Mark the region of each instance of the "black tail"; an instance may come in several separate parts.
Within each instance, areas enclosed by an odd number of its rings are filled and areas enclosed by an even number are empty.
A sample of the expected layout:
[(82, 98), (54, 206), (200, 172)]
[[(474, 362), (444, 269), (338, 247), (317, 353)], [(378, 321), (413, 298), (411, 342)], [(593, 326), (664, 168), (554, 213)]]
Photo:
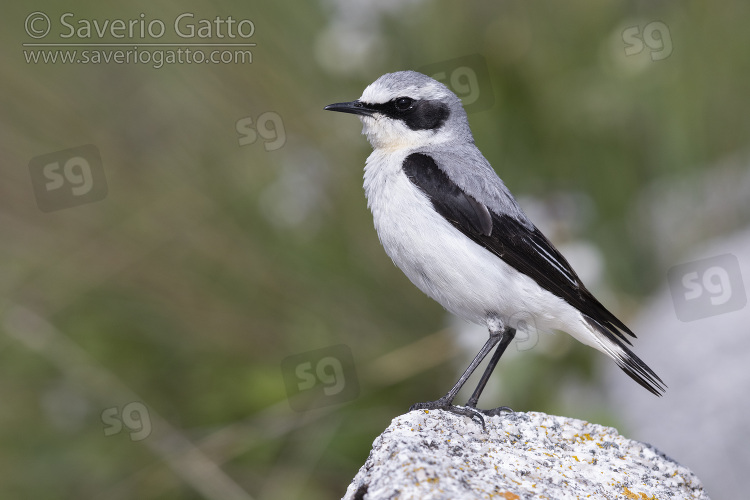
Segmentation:
[[(666, 385), (652, 369), (629, 349), (621, 339), (624, 338), (619, 331), (612, 332), (613, 327), (608, 328), (590, 317), (586, 317), (588, 323), (594, 330), (600, 334), (600, 340), (603, 348), (615, 361), (620, 368), (629, 376), (643, 387), (656, 396), (660, 396), (666, 391)], [(636, 337), (626, 326), (624, 331), (631, 336)]]

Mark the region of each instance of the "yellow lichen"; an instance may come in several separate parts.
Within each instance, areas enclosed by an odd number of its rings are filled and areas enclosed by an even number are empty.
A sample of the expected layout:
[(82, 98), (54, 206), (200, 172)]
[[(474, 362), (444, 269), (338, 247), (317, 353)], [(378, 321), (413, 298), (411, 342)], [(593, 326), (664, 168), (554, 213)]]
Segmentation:
[(635, 493), (630, 490), (625, 486), (623, 492), (627, 498), (635, 500), (657, 500), (655, 496), (648, 497), (644, 492)]

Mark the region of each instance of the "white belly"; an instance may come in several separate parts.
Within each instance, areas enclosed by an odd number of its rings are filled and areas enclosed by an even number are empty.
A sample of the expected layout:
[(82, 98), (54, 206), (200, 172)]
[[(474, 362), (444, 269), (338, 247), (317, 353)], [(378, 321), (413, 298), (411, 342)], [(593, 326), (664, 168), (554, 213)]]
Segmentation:
[(514, 325), (514, 319), (532, 320), (536, 329), (550, 331), (580, 321), (580, 314), (564, 301), (541, 288), (532, 280), (506, 264), (499, 258), (466, 237), (434, 210), (427, 196), (412, 184), (400, 168), (405, 156), (397, 157), (392, 153), (386, 158), (376, 151), (368, 158), (365, 176), (365, 189), (377, 232), (384, 249), (394, 262), (417, 287), (452, 313), (469, 321), (486, 325), (489, 318), (496, 317)]

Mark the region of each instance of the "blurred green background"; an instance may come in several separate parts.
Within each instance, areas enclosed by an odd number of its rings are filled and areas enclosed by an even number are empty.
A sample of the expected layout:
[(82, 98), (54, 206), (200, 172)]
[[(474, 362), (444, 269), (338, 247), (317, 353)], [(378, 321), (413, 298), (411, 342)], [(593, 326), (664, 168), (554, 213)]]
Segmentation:
[[(747, 223), (746, 212), (702, 224), (684, 235), (655, 233), (643, 215), (643, 199), (657, 181), (698, 175), (747, 146), (750, 129), (748, 4), (739, 2), (710, 5), (697, 2), (450, 2), (446, 0), (372, 3), (331, 0), (316, 2), (135, 2), (115, 7), (94, 2), (7, 4), (2, 19), (0, 235), (0, 498), (192, 499), (338, 499), (366, 458), (373, 439), (414, 402), (436, 399), (448, 389), (486, 334), (478, 330), (472, 347), (465, 347), (463, 327), (409, 283), (380, 248), (362, 190), (362, 169), (370, 149), (355, 118), (322, 111), (325, 104), (354, 99), (380, 74), (480, 55), (489, 73), (481, 92), (491, 92), (491, 107), (468, 114), (477, 144), (529, 213), (571, 260), (601, 299), (627, 323), (687, 248)], [(595, 375), (600, 355), (560, 334), (502, 362), (481, 405), (558, 413), (617, 426)], [(44, 49), (21, 44), (39, 42), (25, 32), (25, 19), (34, 11), (44, 12), (53, 22), (47, 43), (125, 43), (146, 52), (145, 43), (253, 43), (251, 64), (85, 64), (26, 62)], [(100, 200), (42, 213), (28, 167), (33, 158), (89, 144), (98, 148), (108, 188)], [(281, 365), (288, 357), (343, 344), (351, 350), (353, 365), (345, 364), (348, 383), (358, 383), (350, 401), (297, 412), (290, 408)], [(162, 19), (168, 32), (158, 40), (104, 36), (61, 38), (60, 16), (68, 11), (70, 21)], [(183, 41), (171, 31), (174, 18), (189, 11), (198, 19), (251, 19), (256, 30), (248, 40), (211, 37)], [(657, 372), (661, 353), (642, 353)]]

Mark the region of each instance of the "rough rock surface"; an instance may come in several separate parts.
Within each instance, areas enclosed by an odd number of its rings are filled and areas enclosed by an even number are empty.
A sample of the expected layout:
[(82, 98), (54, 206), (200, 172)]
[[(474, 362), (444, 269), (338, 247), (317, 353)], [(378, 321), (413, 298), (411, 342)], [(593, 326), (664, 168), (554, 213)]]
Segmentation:
[(496, 417), (485, 417), (486, 431), (474, 420), (442, 411), (413, 411), (394, 419), (389, 427), (375, 440), (369, 457), (346, 491), (345, 500), (398, 499), (505, 499), (509, 500), (533, 498), (560, 499), (642, 499), (647, 500), (708, 499), (698, 478), (690, 471), (647, 444), (627, 439), (614, 429), (578, 420), (533, 412), (504, 414)]

